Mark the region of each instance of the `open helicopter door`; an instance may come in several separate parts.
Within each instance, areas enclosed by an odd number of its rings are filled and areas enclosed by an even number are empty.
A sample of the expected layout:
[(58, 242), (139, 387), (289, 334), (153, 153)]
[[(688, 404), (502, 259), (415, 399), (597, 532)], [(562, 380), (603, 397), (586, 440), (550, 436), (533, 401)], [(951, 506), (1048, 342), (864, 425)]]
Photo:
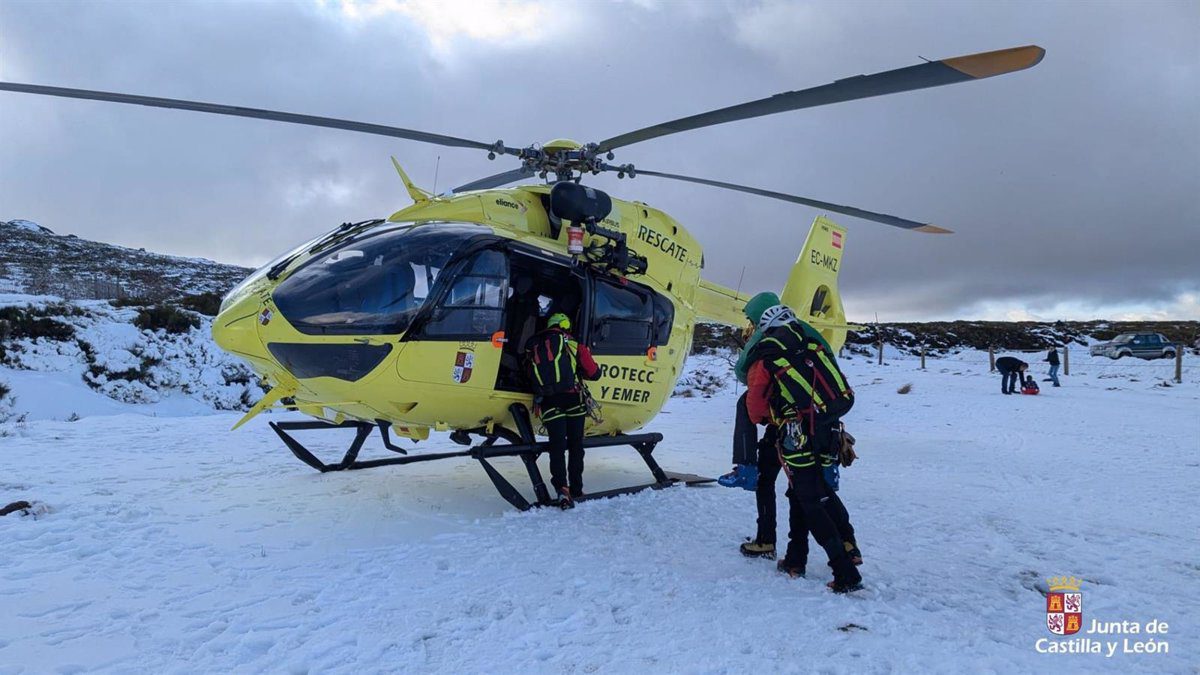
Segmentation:
[(499, 372), (495, 382), (498, 390), (528, 394), (532, 393), (524, 359), (526, 345), (535, 334), (544, 328), (546, 318), (555, 313), (565, 313), (571, 321), (575, 333), (582, 324), (584, 279), (572, 268), (569, 260), (560, 256), (552, 257), (536, 251), (513, 247), (509, 253), (510, 283), (505, 307), (504, 338)]
[(818, 216), (815, 220), (800, 254), (791, 270), (786, 284), (780, 296), (782, 302), (793, 310), (797, 317), (809, 323), (821, 332), (835, 352), (840, 349), (845, 340), (846, 330), (846, 319), (837, 283), (845, 242), (846, 229), (823, 216)]

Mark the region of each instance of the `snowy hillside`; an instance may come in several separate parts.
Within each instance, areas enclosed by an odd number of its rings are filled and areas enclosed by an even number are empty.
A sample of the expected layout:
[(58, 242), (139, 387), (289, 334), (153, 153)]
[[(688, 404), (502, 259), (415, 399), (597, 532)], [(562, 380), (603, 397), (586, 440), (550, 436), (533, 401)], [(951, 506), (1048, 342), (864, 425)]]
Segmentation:
[[(249, 407), (262, 393), (248, 366), (219, 350), (210, 338), (211, 317), (168, 306), (151, 307), (141, 306), (114, 307), (109, 301), (64, 301), (55, 297), (0, 294), (0, 387), (8, 393), (0, 398), (0, 436), (10, 432), (18, 420), (65, 419), (130, 412), (159, 415), (200, 414), (218, 410), (240, 410)], [(173, 323), (169, 329), (152, 326), (156, 311), (166, 312)]]
[[(936, 364), (925, 372), (899, 354), (881, 367), (864, 358), (846, 359), (859, 401), (848, 420), (863, 457), (844, 473), (842, 493), (860, 535), (867, 590), (842, 598), (824, 590), (825, 568), (814, 546), (807, 579), (782, 578), (770, 562), (744, 559), (735, 547), (754, 528), (752, 493), (718, 487), (678, 488), (581, 505), (573, 511), (514, 512), (496, 496), (479, 466), (466, 459), (322, 476), (297, 462), (266, 427), (266, 415), (231, 433), (235, 413), (163, 419), (131, 414), (28, 423), (16, 437), (0, 439), (4, 465), (0, 501), (29, 500), (40, 516), (0, 518), (0, 672), (69, 672), (99, 668), (119, 672), (815, 672), (1193, 672), (1200, 649), (1197, 485), (1200, 481), (1200, 361), (1190, 356), (1185, 384), (1164, 386), (1170, 364), (1121, 364), (1124, 369), (1085, 368), (1036, 397), (1004, 395), (977, 352), (969, 362)], [(655, 455), (669, 469), (713, 475), (728, 469), (731, 410), (738, 391), (729, 383), (671, 402), (650, 428), (667, 434)], [(1166, 635), (1087, 635), (1095, 642), (1165, 640), (1167, 654), (1038, 653), (1049, 644), (1072, 645), (1084, 637), (1056, 638), (1045, 629), (1045, 578), (1061, 574), (1083, 579), (1084, 621), (1167, 622)], [(646, 480), (645, 470), (632, 450), (589, 451), (586, 479), (592, 490)], [(719, 357), (700, 357), (691, 364), (716, 378), (727, 367)], [(424, 453), (453, 447), (440, 435), (416, 448)], [(347, 438), (314, 440), (330, 457)], [(497, 462), (515, 482), (520, 464)], [(363, 456), (384, 453), (373, 436)]]
[(69, 299), (101, 299), (131, 297), (158, 300), (179, 297), (186, 294), (224, 293), (249, 273), (247, 269), (203, 259), (170, 256), (81, 239), (72, 235), (58, 235), (49, 229), (27, 220), (0, 221), (0, 293), (22, 293), (57, 296)]
[(218, 350), (208, 334), (219, 297), (249, 273), (247, 269), (196, 258), (169, 256), (61, 235), (30, 220), (0, 221), (0, 435), (7, 432), (17, 420), (63, 419), (130, 412), (159, 415), (191, 414), (248, 408), (262, 393), (246, 365)]

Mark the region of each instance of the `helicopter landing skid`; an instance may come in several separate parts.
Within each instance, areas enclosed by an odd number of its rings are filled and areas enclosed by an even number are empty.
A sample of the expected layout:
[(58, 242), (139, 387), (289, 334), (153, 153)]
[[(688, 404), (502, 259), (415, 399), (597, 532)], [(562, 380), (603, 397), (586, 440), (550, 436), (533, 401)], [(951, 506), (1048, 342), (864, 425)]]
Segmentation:
[[(551, 497), (536, 461), (541, 453), (548, 451), (549, 443), (532, 441), (532, 433), (526, 425), (518, 422), (518, 427), (523, 427), (521, 435), (502, 428), (478, 444), (462, 451), (406, 455), (359, 461), (358, 455), (368, 436), (378, 426), (387, 448), (399, 453), (404, 451), (392, 445), (385, 425), (354, 421), (338, 424), (316, 421), (285, 421), (268, 423), (293, 454), (304, 463), (322, 473), (335, 471), (358, 470), (390, 465), (399, 465), (453, 458), (477, 459), (503, 499), (522, 511), (544, 506), (559, 506), (559, 501)], [(660, 489), (677, 484), (694, 485), (715, 481), (701, 476), (663, 471), (651, 454), (663, 435), (657, 433), (643, 434), (587, 437), (583, 443), (585, 449), (630, 445), (636, 450), (652, 473), (656, 482), (586, 494), (574, 501), (581, 502), (640, 492), (647, 489)], [(356, 435), (341, 461), (333, 464), (324, 463), (288, 432), (333, 429), (356, 429)], [(527, 469), (535, 497), (532, 503), (488, 461), (499, 457), (519, 457)], [(498, 439), (506, 440), (506, 444), (496, 445)]]

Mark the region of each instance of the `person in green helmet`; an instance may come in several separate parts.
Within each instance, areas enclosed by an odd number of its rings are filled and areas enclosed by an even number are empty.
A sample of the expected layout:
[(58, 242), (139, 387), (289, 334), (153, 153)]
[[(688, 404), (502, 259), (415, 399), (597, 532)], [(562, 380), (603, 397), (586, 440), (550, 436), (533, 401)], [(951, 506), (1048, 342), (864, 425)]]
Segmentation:
[(571, 323), (566, 314), (559, 312), (549, 316), (545, 329), (531, 337), (525, 349), (530, 367), (530, 378), (542, 422), (549, 438), (549, 452), (551, 483), (557, 492), (562, 507), (569, 508), (574, 505), (574, 500), (583, 495), (584, 448), (583, 443), (587, 406), (583, 396), (581, 379), (596, 380), (600, 375), (600, 370), (586, 345), (579, 344), (570, 332)]
[[(785, 324), (791, 324), (803, 331), (806, 336), (817, 341), (832, 353), (826, 340), (811, 326), (797, 318), (792, 310), (781, 303), (778, 296), (771, 292), (762, 292), (749, 299), (743, 311), (749, 322), (745, 332), (749, 334), (734, 367), (736, 377), (741, 384), (745, 385), (751, 355), (766, 331)], [(756, 427), (746, 414), (744, 393), (736, 405), (733, 447), (733, 470), (717, 479), (719, 483), (728, 487), (740, 487), (752, 491), (756, 490), (759, 471), (757, 464), (758, 435)]]
[[(781, 468), (775, 449), (778, 429), (768, 424), (760, 442), (756, 424), (750, 420), (746, 406), (746, 395), (742, 394), (736, 403), (733, 443), (733, 469), (718, 479), (719, 484), (731, 487), (738, 487), (755, 492), (758, 514), (756, 536), (741, 544), (740, 551), (748, 557), (774, 558), (777, 526), (775, 484)], [(796, 324), (827, 346), (824, 340), (816, 330), (799, 320), (791, 310), (781, 303), (780, 298), (774, 292), (762, 292), (750, 298), (743, 311), (749, 323), (744, 331), (748, 336), (734, 368), (736, 377), (741, 384), (745, 385), (751, 355), (767, 330), (789, 323)], [(801, 540), (807, 533), (802, 523), (793, 518), (790, 526)]]
[[(779, 453), (780, 429), (768, 419), (759, 419), (768, 426), (760, 441), (747, 403), (747, 393), (738, 399), (735, 415), (734, 446), (734, 471), (718, 480), (723, 484), (730, 478), (749, 472), (755, 480), (742, 487), (755, 491), (758, 515), (756, 535), (741, 544), (740, 551), (748, 557), (775, 559), (777, 522), (775, 484), (784, 464)], [(830, 361), (836, 359), (826, 339), (813, 327), (795, 316), (791, 309), (781, 303), (776, 293), (765, 292), (754, 296), (743, 310), (749, 322), (746, 332), (750, 334), (735, 366), (735, 372), (740, 382), (746, 385), (748, 369), (762, 356), (756, 348), (767, 334), (775, 335), (780, 331), (793, 332), (825, 352)], [(778, 562), (780, 570), (792, 576), (803, 576), (808, 550), (807, 539), (809, 530), (803, 508), (789, 508), (789, 543), (786, 556)], [(854, 541), (854, 532), (847, 513), (834, 492), (831, 498), (835, 523), (855, 564), (861, 564), (861, 555)], [(836, 491), (836, 474), (830, 488)], [(789, 489), (789, 502), (793, 499)]]
[[(759, 538), (742, 546), (742, 553), (751, 555), (763, 536), (770, 536), (772, 558), (774, 551), (774, 532), (764, 532), (762, 498), (769, 492), (773, 506), (774, 481), (780, 469), (787, 473), (790, 529), (787, 554), (776, 566), (792, 577), (805, 575), (809, 533), (827, 554), (835, 577), (828, 585), (834, 592), (843, 593), (861, 589), (862, 576), (856, 568), (863, 562), (846, 509), (836, 494), (843, 429), (839, 419), (853, 407), (854, 393), (838, 367), (834, 353), (812, 327), (796, 319), (792, 311), (781, 303), (758, 309), (774, 298), (771, 294), (759, 294), (746, 305), (748, 319), (757, 313), (760, 335), (747, 352), (747, 393), (739, 402), (738, 416), (745, 415), (753, 434), (756, 423), (776, 427), (776, 467), (768, 480), (759, 480), (760, 516)], [(761, 452), (758, 467), (766, 467)]]

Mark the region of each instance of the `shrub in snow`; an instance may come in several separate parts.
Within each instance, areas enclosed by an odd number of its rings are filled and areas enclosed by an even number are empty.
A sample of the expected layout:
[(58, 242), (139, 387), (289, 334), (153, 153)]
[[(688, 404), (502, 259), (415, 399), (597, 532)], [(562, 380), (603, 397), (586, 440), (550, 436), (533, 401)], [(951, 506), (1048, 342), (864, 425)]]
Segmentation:
[(206, 316), (214, 317), (218, 314), (222, 298), (221, 294), (210, 292), (190, 295), (186, 295), (178, 301), (180, 306), (187, 309)]
[[(9, 337), (2, 343), (8, 353), (5, 364), (17, 369), (53, 372), (76, 372), (87, 387), (116, 400), (128, 403), (155, 403), (170, 395), (180, 394), (206, 402), (216, 409), (231, 410), (246, 409), (263, 394), (257, 378), (248, 366), (219, 350), (209, 335), (211, 320), (171, 306), (166, 312), (150, 312), (153, 318), (138, 321), (145, 313), (141, 309), (115, 307), (118, 302), (83, 301), (67, 305), (52, 303), (38, 309), (23, 307), (7, 314), (20, 318), (19, 333), (9, 328)], [(41, 330), (35, 320), (48, 317), (61, 324), (52, 330)], [(69, 340), (51, 340), (47, 335), (57, 338), (72, 334)], [(151, 324), (163, 330), (138, 330)], [(44, 316), (57, 311), (57, 317)]]
[(692, 354), (721, 354), (729, 352), (737, 352), (742, 346), (741, 332), (733, 327), (717, 324), (698, 322), (693, 330)]
[(912, 383), (907, 383), (898, 388), (897, 393), (902, 395), (910, 393), (912, 390)]
[(15, 403), (15, 398), (12, 394), (11, 389), (6, 382), (0, 380), (0, 423), (8, 421), (13, 415), (13, 407)]
[(18, 427), (24, 423), (25, 415), (16, 415), (14, 410), (16, 399), (7, 383), (0, 381), (0, 437), (4, 437), (14, 435)]
[(139, 310), (138, 314), (134, 321), (134, 325), (143, 330), (155, 331), (161, 329), (173, 334), (182, 334), (199, 326), (199, 320), (191, 314), (170, 305), (161, 304)]
[(23, 350), (22, 341), (32, 341), (45, 340), (55, 342), (71, 340), (74, 336), (74, 328), (72, 324), (62, 321), (61, 317), (71, 317), (83, 314), (80, 309), (59, 303), (53, 303), (42, 306), (29, 305), (21, 307), (16, 306), (0, 307), (0, 364), (14, 364), (15, 354)]
[(702, 396), (709, 397), (719, 392), (734, 382), (732, 356), (727, 352), (716, 354), (690, 357), (686, 365), (684, 375), (677, 381), (673, 396), (686, 397)]
[(46, 338), (51, 340), (62, 341), (71, 339), (74, 334), (73, 327), (53, 317), (70, 316), (78, 316), (79, 312), (73, 308), (65, 309), (63, 305), (54, 304), (41, 307), (28, 306), (22, 307), (0, 307), (0, 321), (4, 327), (0, 327), (0, 339), (5, 340), (25, 338)]
[(135, 297), (131, 296), (109, 300), (109, 303), (114, 307), (120, 308), (131, 307), (144, 307), (156, 304), (153, 300), (143, 297)]

